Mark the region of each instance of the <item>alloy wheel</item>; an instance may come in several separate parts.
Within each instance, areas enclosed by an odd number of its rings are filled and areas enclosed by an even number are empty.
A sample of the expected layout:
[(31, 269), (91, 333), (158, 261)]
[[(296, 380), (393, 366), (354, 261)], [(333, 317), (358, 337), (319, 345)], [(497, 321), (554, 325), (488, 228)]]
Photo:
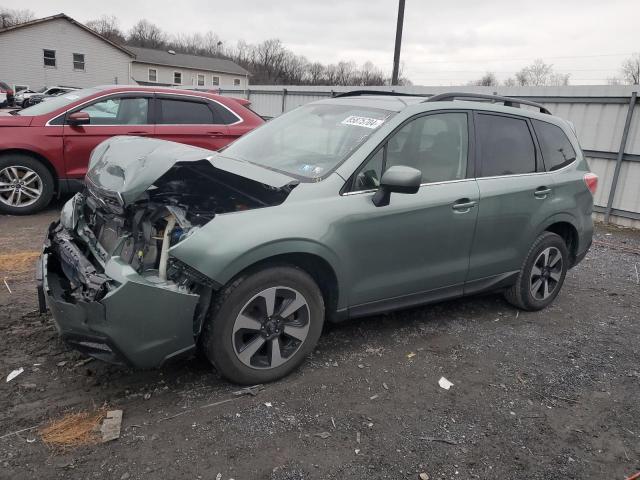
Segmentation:
[(563, 262), (562, 255), (558, 249), (554, 247), (548, 247), (541, 252), (536, 259), (531, 269), (530, 282), (530, 287), (531, 295), (537, 300), (544, 300), (554, 293), (558, 286), (562, 277), (563, 269)]
[(25, 207), (33, 204), (41, 197), (43, 189), (43, 183), (41, 177), (33, 170), (27, 167), (15, 165), (3, 168), (0, 172), (0, 202), (11, 207)]
[(271, 369), (281, 366), (294, 356), (303, 344), (309, 332), (310, 322), (310, 310), (306, 299), (297, 291), (289, 287), (279, 286), (265, 289), (256, 295), (243, 306), (234, 323), (232, 334), (232, 339), (234, 351), (237, 357), (244, 365), (258, 369)]

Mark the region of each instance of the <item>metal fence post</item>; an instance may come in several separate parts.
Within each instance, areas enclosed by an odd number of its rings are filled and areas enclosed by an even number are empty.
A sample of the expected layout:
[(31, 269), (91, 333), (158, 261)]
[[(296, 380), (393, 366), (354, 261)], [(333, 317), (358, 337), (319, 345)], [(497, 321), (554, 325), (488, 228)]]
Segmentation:
[(284, 88), (283, 87), (281, 112), (284, 113), (285, 111), (286, 102), (287, 90), (288, 89)]
[(619, 150), (617, 155), (615, 168), (610, 191), (607, 202), (604, 219), (605, 223), (609, 223), (613, 203), (623, 158), (633, 113), (637, 99), (637, 91), (633, 91), (630, 99), (627, 114), (623, 131)]

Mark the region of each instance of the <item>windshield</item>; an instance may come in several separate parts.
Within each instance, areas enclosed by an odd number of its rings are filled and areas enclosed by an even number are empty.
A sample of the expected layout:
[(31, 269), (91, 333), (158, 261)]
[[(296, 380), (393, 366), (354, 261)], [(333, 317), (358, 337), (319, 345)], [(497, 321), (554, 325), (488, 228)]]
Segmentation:
[(386, 110), (348, 105), (326, 104), (311, 104), (299, 108), (270, 121), (252, 132), (242, 137), (225, 149), (223, 155), (239, 159), (298, 177), (316, 179), (325, 176), (340, 164), (388, 119), (395, 113)]
[(98, 88), (86, 88), (88, 89), (75, 90), (52, 98), (45, 102), (40, 103), (24, 109), (17, 112), (18, 115), (31, 116), (47, 114), (64, 107), (72, 103), (95, 94), (102, 90)]

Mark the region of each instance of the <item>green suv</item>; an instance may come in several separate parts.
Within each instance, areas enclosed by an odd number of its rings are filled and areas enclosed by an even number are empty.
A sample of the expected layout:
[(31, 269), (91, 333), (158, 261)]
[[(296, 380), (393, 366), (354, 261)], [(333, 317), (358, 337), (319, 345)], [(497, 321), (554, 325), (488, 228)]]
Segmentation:
[(64, 205), (60, 221), (50, 226), (38, 270), (40, 308), (49, 307), (61, 336), (77, 349), (97, 358), (142, 368), (159, 366), (171, 358), (201, 350), (224, 376), (234, 382), (250, 384), (272, 381), (292, 371), (316, 345), (325, 321), (337, 321), (489, 291), (502, 291), (509, 302), (524, 310), (539, 310), (550, 304), (559, 293), (567, 271), (584, 257), (592, 241), (592, 206), (597, 177), (590, 172), (571, 125), (533, 102), (505, 97), (447, 93), (430, 97), (364, 92), (353, 92), (302, 106), (271, 121), (217, 153), (176, 143), (133, 137), (113, 137), (94, 149), (84, 190)]

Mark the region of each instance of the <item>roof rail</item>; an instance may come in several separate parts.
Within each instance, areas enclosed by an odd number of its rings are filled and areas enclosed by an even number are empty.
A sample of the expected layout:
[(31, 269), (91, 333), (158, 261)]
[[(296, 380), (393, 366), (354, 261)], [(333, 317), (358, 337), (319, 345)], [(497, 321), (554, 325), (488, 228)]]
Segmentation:
[(393, 96), (423, 97), (427, 97), (429, 95), (406, 93), (396, 92), (392, 91), (370, 90), (352, 90), (354, 91), (343, 92), (336, 94), (333, 98), (350, 97), (355, 96), (370, 95)]
[(552, 115), (551, 112), (543, 105), (532, 101), (510, 97), (494, 95), (456, 92), (451, 92), (434, 95), (423, 101), (425, 102), (446, 101), (451, 101), (457, 99), (461, 99), (482, 100), (502, 103), (506, 106), (520, 108), (520, 105), (526, 105), (538, 108), (541, 113)]

